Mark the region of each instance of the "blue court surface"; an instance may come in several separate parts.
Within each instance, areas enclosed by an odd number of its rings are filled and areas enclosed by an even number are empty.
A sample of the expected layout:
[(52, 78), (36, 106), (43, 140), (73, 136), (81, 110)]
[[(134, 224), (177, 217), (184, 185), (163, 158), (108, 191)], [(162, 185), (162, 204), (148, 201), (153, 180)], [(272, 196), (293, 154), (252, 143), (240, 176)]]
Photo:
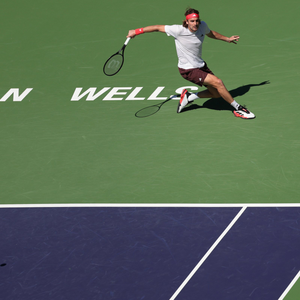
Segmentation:
[(247, 299), (265, 300), (278, 299), (300, 270), (300, 207), (244, 207), (236, 205), (231, 207), (203, 206), (178, 207), (174, 206), (160, 206), (30, 207), (4, 207), (0, 209), (1, 240), (0, 275), (0, 295), (3, 300), (13, 299), (50, 300), (70, 299), (74, 300), (93, 299), (150, 300), (176, 299), (181, 300)]

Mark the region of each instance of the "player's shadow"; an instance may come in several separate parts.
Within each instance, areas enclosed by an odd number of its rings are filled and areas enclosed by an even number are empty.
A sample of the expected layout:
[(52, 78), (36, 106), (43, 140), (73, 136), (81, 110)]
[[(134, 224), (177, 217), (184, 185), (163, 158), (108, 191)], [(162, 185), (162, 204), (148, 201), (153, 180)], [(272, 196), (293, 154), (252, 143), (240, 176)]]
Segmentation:
[[(221, 98), (212, 98), (203, 103), (203, 105), (199, 105), (195, 103), (189, 106), (182, 111), (187, 111), (201, 108), (205, 108), (217, 110), (227, 110), (234, 111), (234, 108), (223, 99)], [(233, 98), (235, 98), (239, 96), (242, 96), (248, 92), (253, 87), (261, 86), (263, 85), (270, 84), (270, 82), (269, 81), (265, 81), (259, 84), (250, 84), (242, 86), (230, 91), (229, 92)]]

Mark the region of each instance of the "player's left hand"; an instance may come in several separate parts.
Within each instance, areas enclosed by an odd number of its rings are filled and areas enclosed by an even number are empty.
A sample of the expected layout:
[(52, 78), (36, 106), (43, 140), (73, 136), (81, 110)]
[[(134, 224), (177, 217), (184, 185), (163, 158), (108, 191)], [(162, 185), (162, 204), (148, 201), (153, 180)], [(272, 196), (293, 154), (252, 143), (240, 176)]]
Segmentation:
[(228, 40), (229, 44), (230, 43), (238, 44), (236, 43), (238, 42), (240, 37), (237, 35), (233, 35), (235, 36), (231, 36)]

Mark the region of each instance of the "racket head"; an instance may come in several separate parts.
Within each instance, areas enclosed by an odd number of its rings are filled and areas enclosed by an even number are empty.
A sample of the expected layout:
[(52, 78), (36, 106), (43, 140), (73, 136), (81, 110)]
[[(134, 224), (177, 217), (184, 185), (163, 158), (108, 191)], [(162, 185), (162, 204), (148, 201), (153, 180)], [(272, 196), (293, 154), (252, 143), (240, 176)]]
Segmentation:
[(104, 74), (108, 76), (112, 76), (118, 73), (122, 67), (124, 63), (124, 55), (118, 52), (111, 56), (105, 63), (103, 69)]

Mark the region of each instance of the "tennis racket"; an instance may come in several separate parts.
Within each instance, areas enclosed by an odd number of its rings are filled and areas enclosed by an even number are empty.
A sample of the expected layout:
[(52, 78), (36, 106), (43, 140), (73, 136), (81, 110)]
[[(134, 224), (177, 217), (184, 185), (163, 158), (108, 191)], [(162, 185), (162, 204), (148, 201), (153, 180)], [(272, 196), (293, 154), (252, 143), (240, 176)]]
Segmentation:
[(103, 69), (104, 74), (108, 76), (112, 76), (118, 73), (122, 67), (124, 63), (124, 53), (125, 49), (131, 38), (129, 36), (125, 42), (121, 49), (110, 57), (105, 63)]
[(141, 118), (147, 117), (152, 115), (158, 112), (162, 106), (164, 104), (174, 98), (179, 97), (181, 96), (179, 95), (172, 95), (166, 100), (158, 104), (153, 105), (143, 108), (137, 112), (135, 114), (136, 117)]

